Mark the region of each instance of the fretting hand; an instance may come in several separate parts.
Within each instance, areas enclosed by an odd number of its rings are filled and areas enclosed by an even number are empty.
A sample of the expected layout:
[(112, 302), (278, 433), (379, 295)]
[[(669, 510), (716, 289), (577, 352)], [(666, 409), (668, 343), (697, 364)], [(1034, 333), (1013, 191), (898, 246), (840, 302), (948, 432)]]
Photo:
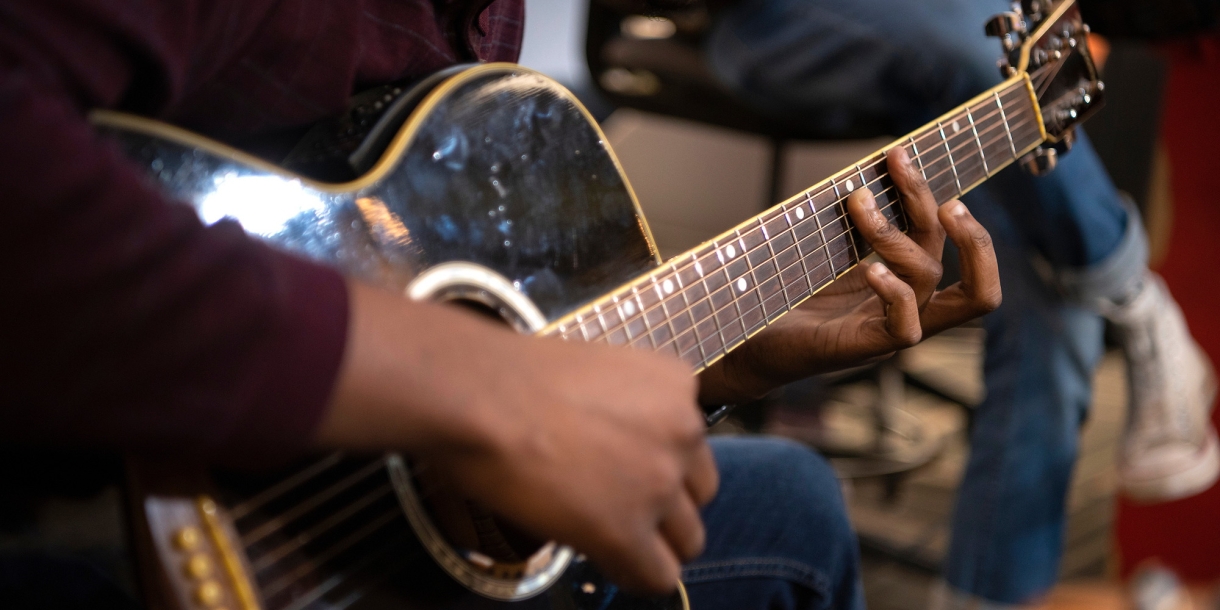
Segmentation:
[[(848, 213), (862, 236), (868, 241), (883, 263), (863, 263), (738, 348), (702, 374), (700, 400), (707, 404), (733, 403), (756, 398), (772, 388), (810, 375), (863, 364), (919, 343), (922, 339), (996, 309), (1002, 298), (996, 258), (989, 235), (960, 201), (951, 201), (938, 208), (925, 180), (902, 147), (894, 147), (887, 155), (888, 168), (911, 223), (906, 235), (888, 222), (878, 209), (870, 190), (861, 187), (847, 198)], [(935, 290), (942, 277), (941, 257), (946, 234), (961, 251), (961, 281), (941, 291)]]

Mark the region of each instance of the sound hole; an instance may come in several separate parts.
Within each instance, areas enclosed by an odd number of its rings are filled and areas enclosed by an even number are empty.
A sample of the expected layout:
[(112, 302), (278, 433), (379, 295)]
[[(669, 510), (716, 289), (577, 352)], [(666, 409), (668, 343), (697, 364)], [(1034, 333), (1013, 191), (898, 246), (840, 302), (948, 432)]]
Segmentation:
[[(427, 513), (449, 543), (455, 547), (474, 568), (496, 578), (516, 579), (529, 577), (545, 565), (552, 555), (553, 547), (498, 518), (487, 508), (464, 498), (440, 477), (432, 475), (425, 463), (415, 470), (414, 479)], [(514, 327), (514, 322), (505, 304), (496, 302), (491, 295), (463, 289), (450, 295), (443, 302), (475, 314), (480, 317)]]

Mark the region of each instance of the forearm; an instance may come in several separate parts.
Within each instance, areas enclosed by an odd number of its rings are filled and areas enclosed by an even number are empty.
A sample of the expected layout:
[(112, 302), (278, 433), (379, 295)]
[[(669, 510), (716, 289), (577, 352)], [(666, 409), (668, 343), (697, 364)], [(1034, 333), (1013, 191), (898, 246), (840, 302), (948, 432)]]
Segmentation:
[(99, 139), (65, 92), (32, 76), (36, 71), (0, 57), (0, 190), (4, 193), (5, 219), (0, 225), (1, 285), (0, 313), (7, 322), (0, 330), (0, 388), (0, 442), (48, 445), (97, 446), (211, 460), (241, 461), (284, 458), (304, 449), (326, 404), (342, 352), (347, 322), (347, 296), (342, 278), (334, 272), (272, 250), (250, 238), (230, 222), (204, 228), (189, 207), (167, 201), (111, 146)]
[[(437, 448), (483, 445), (488, 427), (494, 425), (495, 396), (505, 390), (497, 386), (518, 359), (526, 356), (536, 339), (519, 336), (505, 328), (454, 307), (408, 301), (403, 297), (352, 281), (349, 286), (351, 316), (344, 357), (327, 413), (318, 429), (316, 442), (323, 447), (383, 450), (392, 449), (427, 452)], [(529, 366), (518, 366), (523, 375)]]

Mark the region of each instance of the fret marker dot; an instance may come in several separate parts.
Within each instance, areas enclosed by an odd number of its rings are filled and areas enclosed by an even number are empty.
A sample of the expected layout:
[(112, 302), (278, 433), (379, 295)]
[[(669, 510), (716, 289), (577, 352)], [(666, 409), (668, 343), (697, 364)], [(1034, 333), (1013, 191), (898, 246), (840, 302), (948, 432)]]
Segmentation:
[(805, 215), (804, 209), (799, 207), (795, 209), (795, 214), (798, 219), (803, 219)]
[(735, 257), (737, 252), (733, 245), (728, 245), (725, 250), (726, 254), (730, 259)]
[(848, 192), (854, 191), (855, 187), (853, 181), (849, 178), (846, 182), (846, 188)]
[(662, 287), (666, 294), (672, 294), (674, 289), (674, 285), (672, 280), (667, 279), (663, 282)]
[(635, 307), (633, 301), (626, 301), (623, 306), (624, 311), (627, 316), (633, 315), (635, 311)]
[(952, 125), (952, 126), (954, 133), (956, 133), (960, 131), (960, 127), (959, 122), (955, 120)]
[(738, 290), (744, 292), (747, 288), (748, 284), (745, 278), (739, 278), (736, 284)]

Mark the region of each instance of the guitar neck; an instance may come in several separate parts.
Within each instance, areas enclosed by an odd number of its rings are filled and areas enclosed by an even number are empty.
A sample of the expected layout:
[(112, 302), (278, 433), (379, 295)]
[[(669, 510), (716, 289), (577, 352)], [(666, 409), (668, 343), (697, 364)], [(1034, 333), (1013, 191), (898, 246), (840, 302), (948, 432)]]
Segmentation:
[(1020, 74), (846, 169), (670, 261), (550, 325), (540, 334), (568, 339), (624, 345), (677, 355), (699, 372), (851, 269), (872, 252), (860, 237), (846, 211), (847, 195), (858, 188), (869, 188), (882, 212), (902, 231), (908, 230), (907, 217), (885, 163), (886, 150), (902, 145), (926, 180), (939, 205), (961, 196), (1045, 141), (1043, 123), (1027, 78)]

